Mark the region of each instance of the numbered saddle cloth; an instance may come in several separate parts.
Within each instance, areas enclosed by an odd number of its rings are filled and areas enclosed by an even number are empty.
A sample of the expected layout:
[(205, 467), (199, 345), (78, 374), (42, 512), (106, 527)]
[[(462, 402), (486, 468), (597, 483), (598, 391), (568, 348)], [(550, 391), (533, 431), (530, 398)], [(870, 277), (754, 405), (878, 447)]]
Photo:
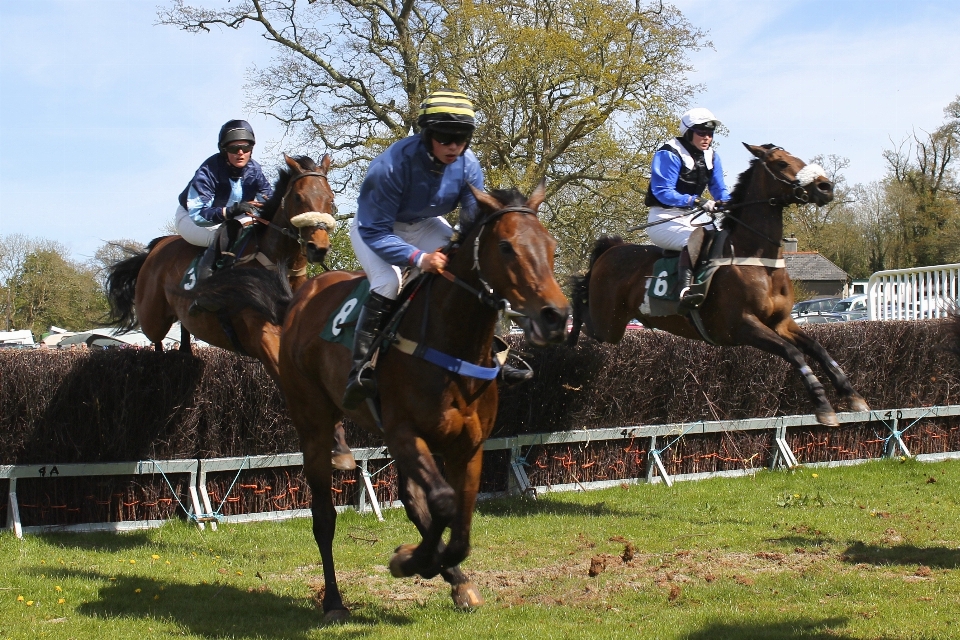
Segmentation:
[(358, 283), (350, 294), (346, 298), (337, 310), (333, 313), (321, 332), (320, 337), (327, 341), (342, 344), (348, 348), (352, 348), (357, 320), (364, 303), (369, 296), (370, 287), (369, 280), (365, 277), (360, 279)]

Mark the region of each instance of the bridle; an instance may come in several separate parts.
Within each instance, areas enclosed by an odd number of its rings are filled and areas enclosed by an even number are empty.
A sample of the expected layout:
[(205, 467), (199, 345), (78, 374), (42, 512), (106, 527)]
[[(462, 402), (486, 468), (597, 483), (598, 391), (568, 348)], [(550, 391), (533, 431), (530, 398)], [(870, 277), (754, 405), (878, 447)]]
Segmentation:
[[(277, 231), (283, 235), (298, 242), (302, 251), (306, 250), (307, 241), (304, 240), (301, 233), (290, 230), (262, 217), (254, 216), (254, 220), (271, 228)], [(278, 208), (284, 208), (286, 198), (290, 193), (295, 183), (302, 178), (313, 176), (328, 179), (326, 172), (314, 171), (305, 171), (294, 176), (290, 179), (283, 197)], [(317, 228), (321, 228), (329, 232), (333, 231), (325, 223), (319, 223), (305, 228), (310, 229)], [(332, 205), (330, 215), (336, 215), (336, 205)]]
[[(487, 225), (507, 213), (520, 213), (526, 215), (536, 215), (535, 211), (529, 207), (517, 205), (511, 205), (491, 212), (475, 225), (478, 230), (474, 238), (473, 247), (473, 263), (470, 270), (476, 272), (477, 278), (481, 285), (481, 290), (476, 289), (460, 278), (448, 271), (444, 270), (439, 273), (440, 276), (468, 291), (483, 305), (498, 311), (509, 313), (511, 309), (509, 301), (503, 298), (498, 298), (495, 291), (484, 276), (479, 261), (479, 250), (482, 234)], [(459, 246), (453, 241), (444, 251), (448, 253), (454, 251)]]

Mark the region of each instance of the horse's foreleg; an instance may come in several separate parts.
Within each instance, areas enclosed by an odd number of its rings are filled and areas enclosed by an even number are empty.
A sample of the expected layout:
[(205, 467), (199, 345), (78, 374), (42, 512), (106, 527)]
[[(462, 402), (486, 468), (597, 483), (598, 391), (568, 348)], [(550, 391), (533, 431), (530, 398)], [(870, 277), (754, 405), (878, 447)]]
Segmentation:
[[(460, 565), (468, 556), (470, 551), (470, 535), (477, 493), (479, 489), (483, 455), (482, 445), (464, 460), (451, 459), (449, 466), (448, 476), (458, 498), (458, 507), (456, 516), (450, 526), (451, 534), (446, 548), (442, 550), (440, 555), (441, 565), (445, 567)], [(478, 589), (464, 575), (464, 582), (452, 585), (451, 595), (457, 608), (469, 609), (482, 605), (483, 601)]]
[(181, 338), (179, 347), (179, 351), (188, 354), (192, 354), (191, 334), (181, 322)]
[(737, 335), (737, 344), (749, 345), (764, 351), (775, 354), (790, 363), (800, 375), (804, 385), (814, 404), (816, 417), (821, 424), (828, 426), (840, 426), (837, 417), (825, 394), (823, 386), (817, 378), (805, 360), (802, 351), (752, 316), (745, 318), (741, 328)]
[[(399, 548), (390, 562), (391, 573), (396, 577), (405, 577), (417, 574), (429, 579), (441, 571), (438, 555), (443, 532), (456, 515), (457, 505), (456, 494), (440, 472), (426, 443), (407, 429), (397, 429), (392, 432), (387, 440), (388, 447), (396, 460), (399, 470), (407, 479), (409, 496), (416, 498), (407, 508), (408, 517), (419, 519), (425, 526), (421, 533), (424, 539), (415, 547), (405, 545)], [(423, 494), (418, 498), (417, 490)], [(414, 489), (410, 483), (417, 485)]]
[(870, 411), (869, 406), (861, 395), (854, 390), (847, 377), (838, 364), (822, 346), (798, 327), (791, 336), (784, 337), (789, 340), (792, 336), (794, 342), (804, 353), (818, 361), (825, 370), (837, 392), (843, 397), (851, 411)]

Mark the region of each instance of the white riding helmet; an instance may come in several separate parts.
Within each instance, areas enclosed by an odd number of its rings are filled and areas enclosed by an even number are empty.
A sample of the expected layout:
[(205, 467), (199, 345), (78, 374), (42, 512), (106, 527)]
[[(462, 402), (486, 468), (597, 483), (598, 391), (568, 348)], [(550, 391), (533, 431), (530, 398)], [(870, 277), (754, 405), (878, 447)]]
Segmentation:
[(722, 123), (706, 108), (697, 107), (689, 110), (682, 115), (680, 122), (680, 133), (682, 137), (689, 129), (699, 125), (714, 129)]

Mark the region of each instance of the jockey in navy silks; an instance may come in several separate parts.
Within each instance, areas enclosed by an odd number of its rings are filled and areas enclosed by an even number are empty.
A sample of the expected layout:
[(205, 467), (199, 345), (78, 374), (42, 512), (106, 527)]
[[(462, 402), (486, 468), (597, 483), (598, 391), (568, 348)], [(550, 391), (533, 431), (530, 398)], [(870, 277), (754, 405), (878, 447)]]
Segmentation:
[[(703, 211), (712, 213), (730, 198), (724, 179), (720, 156), (711, 148), (715, 130), (720, 123), (710, 111), (704, 108), (694, 108), (683, 114), (680, 123), (681, 136), (671, 139), (656, 152), (652, 163), (650, 183), (644, 203), (650, 207), (648, 223), (656, 223), (646, 229), (651, 241), (662, 248), (680, 252), (678, 271), (680, 294), (679, 310), (684, 311), (698, 306), (703, 300), (703, 294), (691, 291), (692, 267), (686, 242), (695, 228), (693, 221)], [(713, 199), (706, 199), (701, 196), (706, 188)]]
[[(460, 207), (460, 228), (465, 230), (473, 223), (477, 213), (477, 203), (469, 186), (484, 190), (484, 176), (476, 155), (468, 148), (476, 125), (473, 104), (464, 94), (446, 89), (432, 92), (421, 104), (417, 124), (421, 131), (393, 144), (371, 162), (359, 192), (357, 210), (349, 235), (355, 254), (370, 282), (370, 294), (357, 320), (352, 365), (343, 402), (345, 408), (353, 409), (377, 391), (371, 369), (362, 367), (382, 323), (390, 315), (401, 286), (402, 269), (410, 267), (423, 272), (438, 273), (447, 265), (447, 257), (441, 250), (450, 240), (453, 231), (443, 216)], [(501, 369), (504, 381), (515, 382), (528, 379), (532, 373), (505, 366)]]
[(197, 270), (198, 279), (203, 279), (212, 273), (216, 255), (221, 223), (227, 220), (254, 213), (273, 192), (272, 186), (264, 175), (260, 165), (251, 158), (256, 138), (251, 125), (243, 120), (230, 120), (222, 126), (218, 138), (219, 152), (204, 161), (179, 197), (179, 205), (176, 212), (176, 227), (181, 236), (191, 244), (207, 247)]

